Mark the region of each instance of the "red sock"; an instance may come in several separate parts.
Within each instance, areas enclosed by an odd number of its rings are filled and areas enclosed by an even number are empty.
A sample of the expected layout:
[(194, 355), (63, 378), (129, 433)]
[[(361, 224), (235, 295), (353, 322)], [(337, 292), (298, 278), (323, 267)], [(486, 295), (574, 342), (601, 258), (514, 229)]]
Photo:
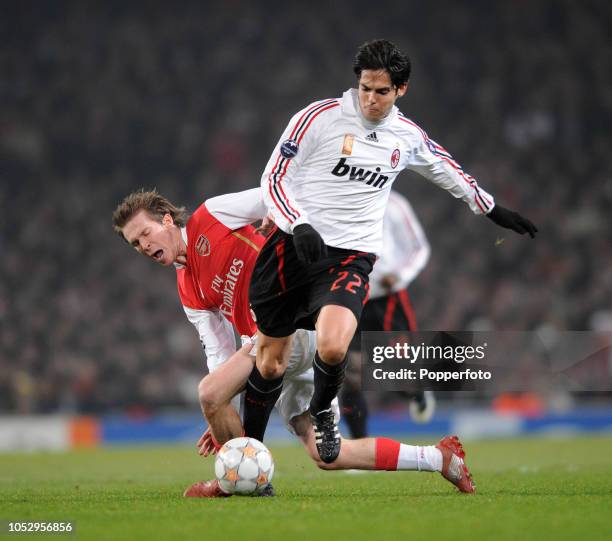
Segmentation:
[(397, 467), (400, 448), (400, 442), (387, 438), (380, 437), (375, 439), (375, 444), (376, 448), (375, 455), (375, 469), (379, 470), (396, 471)]

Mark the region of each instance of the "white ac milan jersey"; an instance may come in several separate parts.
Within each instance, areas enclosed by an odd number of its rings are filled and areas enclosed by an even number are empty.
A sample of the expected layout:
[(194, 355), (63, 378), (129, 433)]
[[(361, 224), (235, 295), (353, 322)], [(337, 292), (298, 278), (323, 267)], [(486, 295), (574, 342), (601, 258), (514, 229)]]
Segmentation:
[(323, 100), (313, 103), (295, 115), (283, 133), (263, 173), (261, 184), (264, 200), (279, 227), (288, 234), (299, 224), (310, 223), (329, 246), (380, 254), (382, 248), (383, 218), (391, 187), (399, 172), (405, 169), (416, 171), (458, 198), (463, 199), (476, 214), (486, 214), (494, 207), (493, 197), (478, 186), (474, 178), (464, 172), (445, 149), (429, 138), (425, 132), (394, 107), (386, 118), (377, 123), (368, 122), (361, 113), (356, 88), (344, 92), (343, 98)]

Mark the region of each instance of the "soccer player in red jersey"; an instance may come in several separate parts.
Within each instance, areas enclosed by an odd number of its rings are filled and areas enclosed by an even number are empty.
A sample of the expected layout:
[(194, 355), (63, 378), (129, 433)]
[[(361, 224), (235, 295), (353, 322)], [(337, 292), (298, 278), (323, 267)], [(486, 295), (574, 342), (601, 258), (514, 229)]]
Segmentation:
[[(162, 265), (176, 267), (179, 295), (188, 318), (197, 328), (206, 351), (210, 373), (199, 383), (200, 404), (213, 432), (204, 434), (198, 443), (203, 455), (228, 440), (244, 434), (239, 415), (231, 402), (244, 388), (255, 364), (253, 342), (247, 337), (255, 331), (255, 323), (248, 305), (248, 287), (257, 256), (265, 240), (250, 223), (265, 216), (266, 210), (260, 199), (260, 190), (252, 190), (208, 199), (188, 218), (184, 208), (176, 206), (155, 191), (141, 191), (128, 195), (113, 213), (113, 226), (117, 232), (140, 253)], [(438, 471), (463, 492), (474, 492), (474, 486), (464, 461), (464, 453), (457, 437), (446, 437), (436, 446), (412, 446), (385, 438), (369, 438), (358, 440), (348, 440), (337, 460), (332, 465), (320, 460), (316, 447), (316, 437), (308, 411), (314, 388), (311, 364), (316, 348), (314, 333), (300, 330), (293, 341), (286, 383), (276, 405), (292, 432), (299, 436), (313, 460), (323, 469), (374, 469)], [(186, 491), (186, 496), (217, 497), (224, 495), (215, 481), (195, 484)], [(244, 346), (236, 352), (233, 328), (246, 337)], [(338, 409), (336, 403), (331, 405), (338, 418)]]

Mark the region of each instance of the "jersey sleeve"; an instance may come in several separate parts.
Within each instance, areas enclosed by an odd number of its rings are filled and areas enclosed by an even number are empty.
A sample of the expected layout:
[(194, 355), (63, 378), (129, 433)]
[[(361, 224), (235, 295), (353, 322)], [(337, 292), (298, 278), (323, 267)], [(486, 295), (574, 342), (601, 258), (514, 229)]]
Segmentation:
[(424, 131), (412, 122), (403, 118), (401, 120), (411, 124), (411, 149), (407, 163), (403, 166), (420, 174), (438, 186), (452, 194), (455, 198), (459, 198), (466, 202), (472, 211), (476, 214), (488, 214), (493, 208), (495, 203), (493, 197), (478, 185), (477, 181), (470, 175), (464, 172), (462, 167), (457, 163), (446, 149), (428, 137)]
[(273, 215), (276, 224), (285, 232), (291, 232), (297, 225), (310, 222), (307, 214), (296, 199), (292, 183), (300, 168), (316, 147), (318, 136), (325, 124), (325, 112), (340, 105), (336, 99), (316, 102), (293, 116), (280, 138), (266, 166), (261, 179), (262, 195), (267, 207)]
[(218, 311), (206, 310), (198, 310), (183, 306), (185, 312), (189, 320), (197, 329), (200, 339), (202, 345), (206, 354), (209, 372), (212, 372), (233, 355), (236, 351), (236, 342), (232, 324)]
[(211, 198), (205, 201), (205, 205), (208, 211), (220, 222), (231, 230), (235, 230), (250, 224), (265, 217), (267, 213), (267, 209), (262, 197), (260, 188), (254, 188), (252, 189), (223, 195)]

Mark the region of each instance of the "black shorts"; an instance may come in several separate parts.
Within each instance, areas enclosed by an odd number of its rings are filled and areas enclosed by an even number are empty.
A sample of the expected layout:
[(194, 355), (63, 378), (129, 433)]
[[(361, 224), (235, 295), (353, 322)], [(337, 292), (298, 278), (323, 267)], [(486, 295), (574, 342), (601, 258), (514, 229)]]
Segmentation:
[(299, 260), (293, 244), (293, 237), (277, 228), (268, 239), (257, 258), (250, 284), (249, 297), (251, 307), (255, 315), (258, 329), (267, 336), (282, 337), (290, 335), (298, 328), (313, 330), (320, 310), (324, 305), (339, 305), (350, 309), (359, 321), (363, 306), (367, 300), (369, 288), (368, 276), (372, 269), (375, 259), (374, 254), (352, 250), (328, 247), (328, 257), (309, 265)]
[(403, 289), (398, 292), (393, 293), (389, 295), (369, 300), (364, 307), (359, 326), (359, 331), (400, 331), (404, 330), (413, 331), (417, 331), (417, 326), (415, 317), (410, 300), (407, 289)]
[(407, 289), (404, 289), (397, 292), (381, 297), (369, 300), (364, 307), (358, 327), (350, 346), (351, 351), (359, 351), (361, 348), (361, 331), (418, 331), (416, 320)]

